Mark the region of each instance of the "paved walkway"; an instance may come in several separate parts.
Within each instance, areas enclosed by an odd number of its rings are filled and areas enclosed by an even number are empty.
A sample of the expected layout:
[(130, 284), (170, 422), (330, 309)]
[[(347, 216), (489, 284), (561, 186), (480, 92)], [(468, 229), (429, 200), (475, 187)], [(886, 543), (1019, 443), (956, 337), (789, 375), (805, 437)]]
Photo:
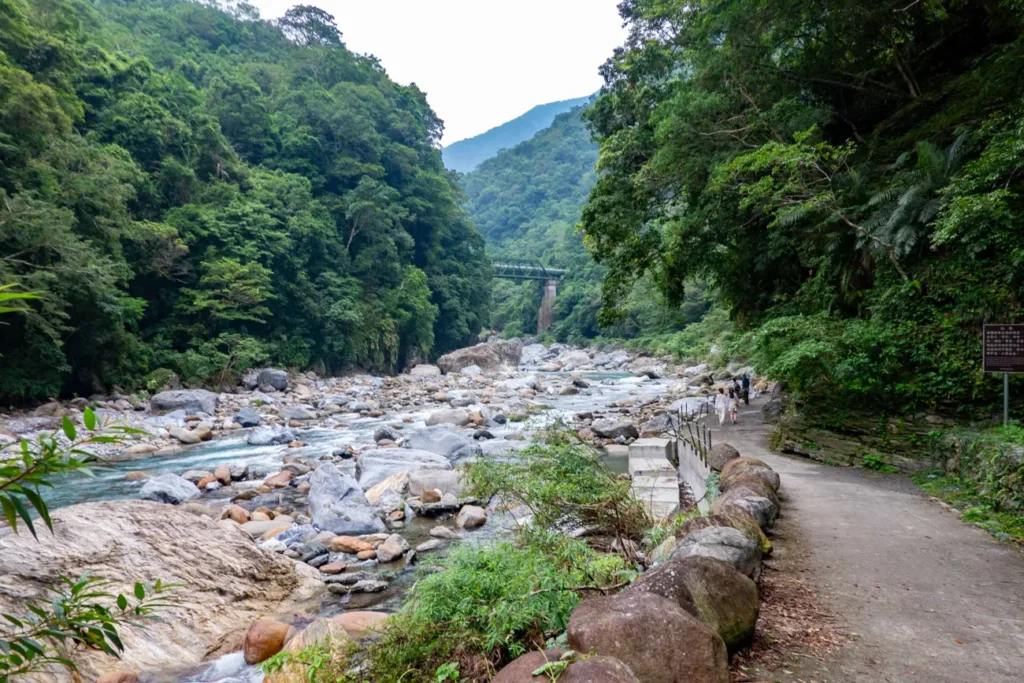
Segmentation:
[(762, 458), (781, 474), (783, 509), (773, 539), (782, 554), (801, 571), (800, 578), (816, 588), (821, 602), (854, 637), (839, 650), (834, 660), (821, 664), (810, 660), (779, 680), (993, 683), (1024, 681), (1024, 553), (998, 542), (982, 530), (964, 523), (928, 498), (905, 477), (828, 466), (770, 453), (767, 444), (770, 428), (759, 423), (760, 400), (741, 410), (740, 425), (714, 429), (714, 443), (732, 443), (742, 454)]

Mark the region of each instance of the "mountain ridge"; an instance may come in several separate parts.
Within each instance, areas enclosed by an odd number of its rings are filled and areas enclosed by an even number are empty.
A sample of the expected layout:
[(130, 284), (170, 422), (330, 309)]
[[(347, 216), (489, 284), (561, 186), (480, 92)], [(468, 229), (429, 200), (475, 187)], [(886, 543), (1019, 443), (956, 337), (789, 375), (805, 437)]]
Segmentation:
[(556, 117), (590, 101), (592, 95), (569, 99), (537, 105), (516, 118), (494, 127), (478, 135), (458, 141), (442, 149), (442, 157), (446, 167), (461, 173), (467, 173), (472, 171), (483, 162), (497, 155), (501, 150), (510, 148), (530, 139), (539, 132), (550, 127)]

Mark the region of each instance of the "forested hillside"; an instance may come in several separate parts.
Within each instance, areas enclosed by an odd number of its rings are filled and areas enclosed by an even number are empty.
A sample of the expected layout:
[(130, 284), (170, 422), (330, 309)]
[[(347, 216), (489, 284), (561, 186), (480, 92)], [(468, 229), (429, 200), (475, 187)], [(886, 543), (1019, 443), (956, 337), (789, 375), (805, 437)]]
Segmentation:
[[(552, 125), (529, 140), (500, 153), (460, 180), (469, 200), (466, 207), (487, 242), (488, 252), (496, 258), (533, 261), (568, 271), (559, 284), (556, 302), (556, 321), (550, 331), (558, 340), (578, 342), (602, 336), (626, 337), (675, 330), (700, 317), (707, 308), (698, 291), (682, 306), (668, 306), (655, 290), (645, 286), (634, 287), (623, 307), (624, 315), (604, 329), (598, 325), (597, 314), (601, 304), (601, 283), (605, 270), (593, 262), (576, 228), (581, 210), (596, 179), (598, 149), (581, 117), (583, 106), (556, 117)], [(535, 332), (541, 293), (539, 282), (517, 283), (496, 279), (492, 324), (506, 335), (528, 335)]]
[(187, 0), (0, 0), (0, 281), (40, 294), (28, 315), (6, 317), (0, 338), (0, 401), (142, 385), (154, 371), (171, 370), (189, 382), (208, 381), (264, 361), (331, 372), (354, 367), (391, 371), (411, 359), (451, 349), (472, 340), (486, 322), (491, 277), (481, 238), (467, 218), (453, 174), (444, 169), (438, 148), (442, 125), (417, 87), (395, 85), (374, 59), (348, 52), (330, 14), (300, 6), (276, 23), (261, 21), (248, 3), (238, 3), (231, 14)]
[(590, 96), (538, 105), (522, 115), (514, 119), (474, 137), (458, 141), (443, 149), (442, 153), (445, 164), (448, 168), (464, 173), (472, 172), (484, 161), (493, 157), (503, 149), (507, 149), (527, 140), (540, 131), (550, 126), (556, 116), (582, 105), (590, 99)]
[(1019, 2), (943, 2), (742, 0), (725, 5), (715, 2), (625, 0), (620, 9), (631, 31), (627, 44), (604, 67), (606, 85), (588, 116), (601, 143), (600, 174), (581, 221), (596, 256), (606, 266), (604, 314), (610, 320), (638, 278), (650, 277), (670, 300), (681, 301), (691, 280), (707, 280), (745, 331), (759, 368), (788, 381), (807, 408), (870, 408), (903, 414), (920, 408), (959, 412), (987, 406), (999, 398), (997, 379), (981, 374), (981, 324), (1020, 320), (1024, 283), (1022, 230), (1024, 50)]

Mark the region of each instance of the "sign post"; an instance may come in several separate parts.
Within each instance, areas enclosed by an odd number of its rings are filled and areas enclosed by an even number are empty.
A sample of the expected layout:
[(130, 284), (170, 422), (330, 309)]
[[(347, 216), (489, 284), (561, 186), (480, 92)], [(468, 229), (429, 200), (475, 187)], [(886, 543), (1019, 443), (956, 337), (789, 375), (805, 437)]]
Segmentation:
[(991, 325), (985, 324), (983, 330), (983, 350), (984, 372), (989, 373), (1002, 373), (1004, 390), (1003, 405), (1004, 427), (1009, 423), (1009, 373), (1024, 373), (1024, 325), (1017, 324), (1011, 325)]

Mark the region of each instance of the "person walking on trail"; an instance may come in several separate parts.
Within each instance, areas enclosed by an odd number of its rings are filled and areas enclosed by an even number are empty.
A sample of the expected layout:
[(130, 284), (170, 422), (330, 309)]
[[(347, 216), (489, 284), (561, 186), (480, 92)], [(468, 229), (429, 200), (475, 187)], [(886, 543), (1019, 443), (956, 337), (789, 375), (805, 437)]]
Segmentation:
[(719, 387), (718, 392), (715, 396), (714, 406), (719, 420), (720, 425), (724, 425), (729, 407), (729, 399), (726, 395), (723, 387)]
[(739, 395), (734, 389), (730, 389), (728, 398), (729, 406), (729, 412), (731, 424), (735, 425), (737, 423), (739, 403)]
[(742, 397), (745, 405), (749, 405), (750, 393), (750, 378), (748, 373), (744, 373), (741, 380), (742, 386)]

